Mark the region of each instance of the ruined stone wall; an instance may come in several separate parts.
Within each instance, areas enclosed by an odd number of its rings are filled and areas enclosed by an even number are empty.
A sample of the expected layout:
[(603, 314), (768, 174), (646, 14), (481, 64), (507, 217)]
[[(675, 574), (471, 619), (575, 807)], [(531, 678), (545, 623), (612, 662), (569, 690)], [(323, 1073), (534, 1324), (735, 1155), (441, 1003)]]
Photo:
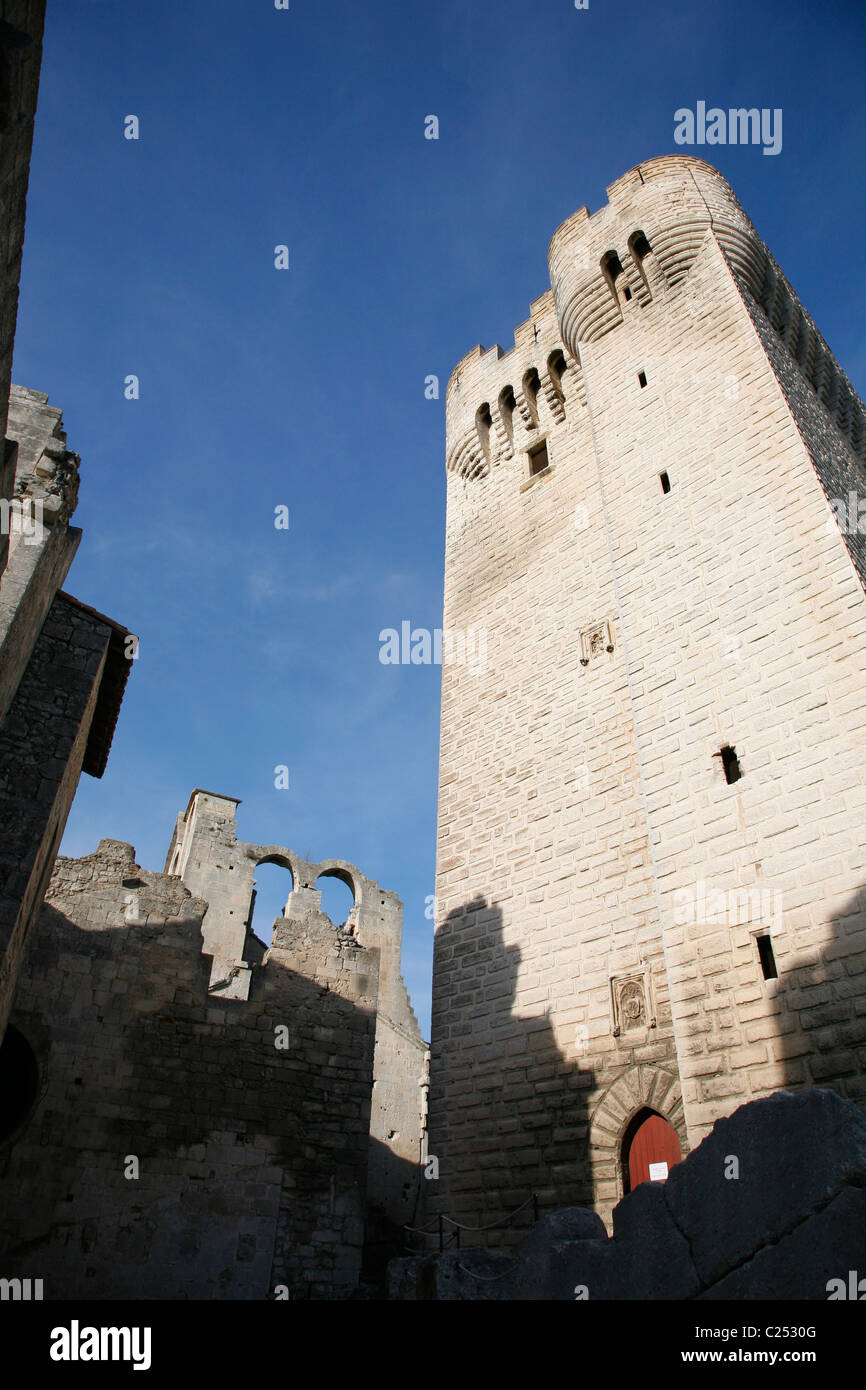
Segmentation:
[(348, 862), (331, 858), (312, 865), (284, 846), (252, 844), (237, 840), (237, 800), (196, 789), (175, 829), (166, 859), (166, 871), (179, 875), (187, 888), (209, 902), (202, 929), (205, 950), (212, 954), (211, 982), (224, 998), (246, 998), (250, 985), (249, 936), (256, 868), (261, 863), (278, 863), (291, 873), (292, 890), (274, 931), (310, 931), (325, 941), (335, 928), (321, 909), (320, 879), (334, 876), (350, 887), (354, 902), (344, 927), (354, 941), (377, 955), (378, 983), (368, 1198), (387, 1222), (396, 1227), (414, 1218), (418, 1187), (418, 1169), (424, 1130), (423, 1107), (427, 1076), (427, 1051), (401, 975), (402, 905), (395, 894), (384, 889)]
[(68, 450), (62, 415), (43, 392), (12, 386), (7, 428), (15, 442), (14, 511), (11, 516), (6, 569), (0, 574), (0, 721), (10, 707), (54, 597), (66, 578), (82, 534), (69, 523), (78, 498), (78, 456)]
[(78, 782), (84, 760), (112, 634), (112, 628), (62, 595), (56, 596), (45, 619), (12, 704), (0, 726), (0, 1034), (4, 1032), (17, 977), (21, 971)]
[[(378, 978), (377, 959), (347, 933), (283, 923), (253, 977), (248, 999), (227, 999), (211, 986), (210, 958), (202, 953), (202, 921), (207, 907), (175, 877), (140, 870), (130, 846), (104, 840), (95, 854), (57, 865), (26, 972), (20, 983), (12, 1023), (36, 1053), (39, 1096), (20, 1128), (0, 1148), (0, 1269), (5, 1277), (43, 1277), (46, 1298), (266, 1298), (282, 1283), (294, 1298), (342, 1296), (356, 1285), (361, 1262)], [(138, 1162), (138, 1177), (127, 1177), (131, 1156)]]
[(67, 449), (61, 411), (49, 404), (46, 394), (13, 385), (10, 396), (8, 430), (17, 447), (13, 502), (19, 509), (10, 534), (8, 560), (0, 578), (0, 719), (4, 717), (19, 685), (51, 603), (67, 575), (81, 537), (81, 531), (69, 524), (77, 502), (79, 457)]
[(4, 433), (15, 334), (31, 150), (39, 84), (45, 0), (5, 0), (0, 25), (0, 203), (3, 213), (4, 233), (0, 258), (0, 438)]
[[(684, 1153), (739, 1102), (781, 1087), (820, 1083), (862, 1099), (863, 904), (866, 695), (863, 654), (866, 598), (826, 499), (838, 479), (862, 476), (861, 406), (827, 367), (814, 390), (814, 337), (803, 350), (801, 405), (776, 358), (790, 349), (761, 314), (773, 263), (726, 182), (700, 159), (654, 159), (616, 181), (596, 215), (581, 209), (558, 230), (549, 248), (553, 291), (535, 302), (510, 351), (474, 349), (456, 368), (448, 388), (445, 626), (486, 630), (486, 664), (444, 665), (429, 1150), (440, 1155), (440, 1186), (431, 1206), (478, 1225), (538, 1192), (543, 1207), (591, 1201), (605, 1218), (622, 1191), (622, 1141), (631, 1116), (648, 1106), (672, 1122)], [(756, 937), (769, 931), (781, 979), (764, 979)], [(728, 785), (719, 754), (735, 748), (743, 776)], [(550, 466), (533, 477), (531, 452), (544, 438)], [(698, 901), (718, 890), (725, 899), (724, 921)]]
[(132, 654), (122, 646), (125, 629), (60, 592), (82, 534), (69, 524), (78, 497), (78, 456), (68, 449), (60, 410), (50, 405), (46, 394), (13, 385), (9, 398), (8, 433), (15, 442), (12, 510), (2, 520), (9, 530), (6, 564), (0, 575), (0, 932), (0, 1039), (4, 1031), (11, 997), (82, 769), (101, 776)]
[[(393, 1235), (399, 1235), (402, 1225), (418, 1217), (420, 1169), (423, 1154), (428, 1074), (428, 1053), (401, 972), (402, 904), (396, 895), (365, 879), (357, 885), (356, 902), (347, 923), (360, 943), (378, 952), (380, 967), (370, 1133), (371, 1141), (367, 1201)], [(297, 891), (290, 898), (287, 911), (292, 911)]]

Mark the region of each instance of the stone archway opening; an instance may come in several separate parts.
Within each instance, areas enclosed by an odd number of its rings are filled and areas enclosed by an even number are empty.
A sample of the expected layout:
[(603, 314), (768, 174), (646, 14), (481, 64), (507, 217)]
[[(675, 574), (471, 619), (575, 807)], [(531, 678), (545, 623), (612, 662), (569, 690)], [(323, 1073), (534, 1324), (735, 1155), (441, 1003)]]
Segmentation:
[(334, 926), (341, 927), (345, 924), (355, 904), (355, 889), (348, 875), (337, 869), (330, 869), (321, 874), (316, 882), (316, 887), (322, 894), (321, 903), (322, 909)]
[(250, 925), (257, 937), (268, 945), (272, 943), (274, 920), (283, 916), (288, 898), (294, 887), (294, 880), (291, 868), (287, 862), (267, 859), (259, 862), (256, 867), (250, 914)]

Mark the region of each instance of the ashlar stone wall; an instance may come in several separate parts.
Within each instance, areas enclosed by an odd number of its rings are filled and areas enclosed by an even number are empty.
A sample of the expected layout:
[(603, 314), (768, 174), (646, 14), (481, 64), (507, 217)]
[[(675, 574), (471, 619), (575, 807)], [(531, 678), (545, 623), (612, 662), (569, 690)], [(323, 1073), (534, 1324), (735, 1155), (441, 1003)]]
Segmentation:
[(486, 661), (443, 666), (430, 1123), (441, 1175), (430, 1205), (472, 1225), (496, 1219), (537, 1192), (541, 1209), (590, 1202), (605, 1220), (625, 1189), (624, 1140), (637, 1113), (653, 1109), (675, 1128), (683, 1155), (738, 1104), (785, 1087), (830, 1086), (862, 1104), (866, 1096), (866, 606), (862, 536), (841, 525), (834, 498), (856, 488), (866, 500), (866, 413), (723, 177), (701, 160), (678, 156), (650, 160), (616, 180), (599, 212), (579, 211), (556, 231), (549, 253), (552, 290), (534, 302), (511, 350), (474, 348), (455, 368), (447, 392), (447, 507), (444, 627), (486, 632)]

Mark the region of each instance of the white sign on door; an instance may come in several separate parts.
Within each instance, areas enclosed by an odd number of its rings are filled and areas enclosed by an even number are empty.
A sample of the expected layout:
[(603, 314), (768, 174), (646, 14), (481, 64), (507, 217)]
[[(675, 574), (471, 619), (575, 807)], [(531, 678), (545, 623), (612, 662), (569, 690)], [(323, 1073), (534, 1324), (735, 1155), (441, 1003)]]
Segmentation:
[(657, 1162), (649, 1164), (649, 1177), (651, 1181), (658, 1181), (665, 1180), (668, 1176), (669, 1171), (667, 1162)]

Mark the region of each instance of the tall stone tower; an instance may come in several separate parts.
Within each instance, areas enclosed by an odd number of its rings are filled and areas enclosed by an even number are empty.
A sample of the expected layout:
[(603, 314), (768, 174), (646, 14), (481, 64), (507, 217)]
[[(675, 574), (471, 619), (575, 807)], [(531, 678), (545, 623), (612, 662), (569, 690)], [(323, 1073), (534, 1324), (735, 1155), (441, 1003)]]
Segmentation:
[[(779, 1089), (826, 1085), (862, 1103), (866, 1097), (866, 500), (864, 407), (723, 177), (700, 158), (657, 157), (620, 177), (595, 215), (582, 208), (557, 229), (548, 251), (552, 289), (535, 301), (510, 350), (476, 348), (459, 362), (448, 385), (445, 628), (484, 635), (484, 661), (443, 664), (429, 1152), (440, 1161), (432, 1206), (471, 1226), (498, 1222), (536, 1193), (540, 1208), (593, 1204), (605, 1218), (630, 1185), (661, 1176), (737, 1105)], [(502, 1244), (531, 1217), (531, 1207), (483, 1239)]]

